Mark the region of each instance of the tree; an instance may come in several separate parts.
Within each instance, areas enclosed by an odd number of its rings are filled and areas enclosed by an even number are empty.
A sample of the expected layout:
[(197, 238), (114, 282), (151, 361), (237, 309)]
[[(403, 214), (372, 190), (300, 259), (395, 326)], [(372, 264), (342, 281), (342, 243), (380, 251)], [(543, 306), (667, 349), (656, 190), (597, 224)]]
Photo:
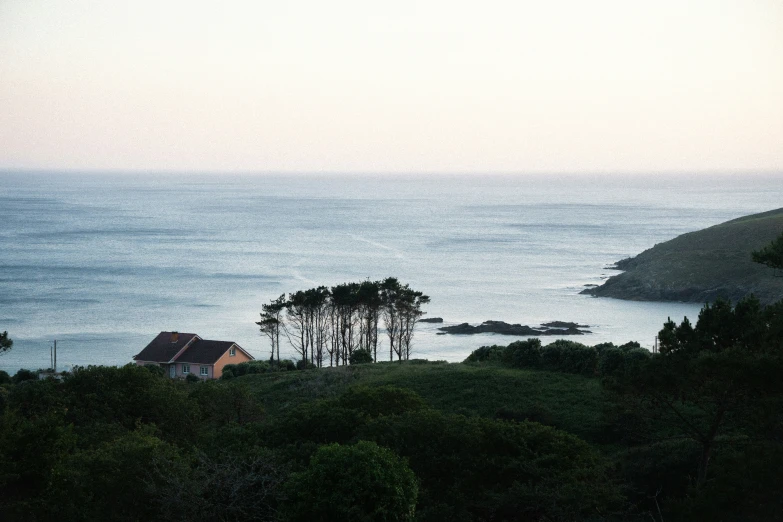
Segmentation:
[(7, 331), (3, 331), (0, 335), (0, 355), (8, 351), (12, 348), (13, 344), (13, 340), (9, 338)]
[(783, 319), (779, 304), (763, 309), (754, 297), (741, 300), (734, 308), (730, 303), (721, 300), (705, 305), (694, 328), (686, 318), (679, 326), (669, 319), (659, 334), (661, 351), (607, 384), (616, 385), (623, 395), (634, 400), (637, 412), (654, 421), (656, 425), (670, 428), (683, 437), (699, 444), (700, 454), (696, 483), (698, 488), (705, 484), (710, 463), (715, 447), (720, 443), (731, 443), (734, 433), (746, 440), (748, 433), (740, 428), (760, 423), (765, 418), (774, 414), (773, 397), (779, 397), (782, 391), (779, 376), (783, 368), (783, 356), (778, 340), (769, 331), (778, 332)]
[(783, 270), (783, 232), (778, 238), (759, 250), (752, 252), (752, 261), (765, 265), (776, 270)]
[(335, 520), (368, 521), (413, 521), (418, 491), (417, 479), (404, 460), (390, 450), (379, 446), (373, 442), (360, 441), (352, 446), (342, 446), (335, 443), (319, 447), (306, 470), (292, 475), (286, 486), (291, 500), (287, 505), (287, 521), (330, 521)]
[(389, 277), (380, 284), (381, 296), (381, 310), (390, 346), (390, 360), (393, 360), (396, 353), (398, 361), (410, 359), (412, 341), (415, 327), (424, 312), (420, 308), (425, 304), (429, 303), (430, 298), (422, 293), (411, 289), (408, 284), (403, 285), (395, 278)]
[(283, 319), (283, 315), (286, 305), (285, 293), (267, 304), (262, 305), (262, 311), (260, 315), (260, 321), (256, 322), (259, 327), (261, 333), (270, 339), (271, 347), (271, 351), (270, 360), (274, 360), (276, 354), (278, 363), (280, 360), (280, 354), (279, 350), (280, 340), (280, 335)]

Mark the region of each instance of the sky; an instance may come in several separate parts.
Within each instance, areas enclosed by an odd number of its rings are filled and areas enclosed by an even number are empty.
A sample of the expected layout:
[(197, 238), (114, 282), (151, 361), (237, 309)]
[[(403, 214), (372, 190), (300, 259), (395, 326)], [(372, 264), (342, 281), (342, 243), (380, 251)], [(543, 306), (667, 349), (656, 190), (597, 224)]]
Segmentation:
[(0, 169), (256, 172), (360, 172), (443, 173), (783, 171), (783, 0), (476, 1), (224, 1), (0, 0)]

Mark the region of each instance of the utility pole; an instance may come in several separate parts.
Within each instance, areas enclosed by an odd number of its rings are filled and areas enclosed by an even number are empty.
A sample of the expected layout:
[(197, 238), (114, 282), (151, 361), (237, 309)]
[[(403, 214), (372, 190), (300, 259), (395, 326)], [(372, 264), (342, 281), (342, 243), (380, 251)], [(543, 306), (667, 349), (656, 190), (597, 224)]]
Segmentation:
[(53, 367), (55, 374), (57, 371), (57, 341), (55, 338), (53, 348)]

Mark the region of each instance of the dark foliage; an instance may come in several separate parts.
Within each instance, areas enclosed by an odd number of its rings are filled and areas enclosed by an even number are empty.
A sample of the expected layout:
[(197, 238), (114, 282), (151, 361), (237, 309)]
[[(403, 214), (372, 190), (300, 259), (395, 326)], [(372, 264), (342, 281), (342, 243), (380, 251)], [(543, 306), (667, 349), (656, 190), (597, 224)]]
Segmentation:
[(0, 354), (8, 351), (12, 348), (13, 344), (13, 340), (9, 336), (7, 331), (3, 331), (0, 335)]
[(350, 364), (354, 365), (359, 364), (366, 364), (374, 362), (372, 354), (369, 350), (365, 349), (356, 349), (350, 354), (349, 359)]
[(400, 455), (408, 457), (411, 467), (421, 482), (418, 520), (574, 520), (598, 515), (599, 510), (612, 509), (620, 498), (610, 480), (603, 462), (598, 454), (577, 438), (535, 423), (518, 423), (443, 414), (434, 410), (421, 410), (396, 416), (380, 417), (369, 423), (359, 436), (391, 448)]
[(307, 522), (347, 520), (361, 522), (388, 521), (413, 521), (414, 517), (418, 488), (416, 477), (403, 459), (390, 450), (366, 441), (360, 441), (354, 445), (346, 446), (335, 444), (321, 446), (313, 456), (306, 470), (293, 474), (287, 484), (289, 502), (285, 504), (284, 520)]
[(12, 377), (12, 381), (16, 384), (24, 381), (37, 380), (38, 378), (37, 374), (31, 370), (25, 369), (21, 369)]

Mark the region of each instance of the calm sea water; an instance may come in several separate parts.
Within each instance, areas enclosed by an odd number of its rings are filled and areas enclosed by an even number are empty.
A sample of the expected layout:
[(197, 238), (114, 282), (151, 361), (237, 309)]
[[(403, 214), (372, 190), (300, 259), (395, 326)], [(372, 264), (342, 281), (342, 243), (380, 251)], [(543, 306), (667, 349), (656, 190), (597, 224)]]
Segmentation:
[[(555, 319), (589, 324), (594, 333), (577, 339), (585, 343), (638, 341), (649, 348), (666, 317), (697, 316), (699, 304), (629, 302), (578, 295), (586, 284), (596, 284), (613, 272), (603, 267), (682, 233), (783, 205), (783, 176), (449, 176), (405, 177), (341, 176), (220, 176), (28, 174), (8, 172), (0, 174), (0, 330), (8, 330), (15, 343), (13, 351), (0, 357), (0, 368), (13, 372), (20, 367), (48, 367), (50, 340), (57, 339), (60, 366), (128, 363), (161, 329), (197, 333), (205, 338), (235, 341), (261, 359), (268, 357), (266, 344), (254, 325), (262, 303), (285, 292), (348, 281), (395, 276), (432, 297), (426, 313), (444, 318), (447, 324), (495, 319), (532, 325)], [(470, 336), (436, 335), (438, 325), (422, 325), (415, 338), (416, 357), (459, 361), (480, 345), (511, 342), (515, 338), (492, 335)]]

